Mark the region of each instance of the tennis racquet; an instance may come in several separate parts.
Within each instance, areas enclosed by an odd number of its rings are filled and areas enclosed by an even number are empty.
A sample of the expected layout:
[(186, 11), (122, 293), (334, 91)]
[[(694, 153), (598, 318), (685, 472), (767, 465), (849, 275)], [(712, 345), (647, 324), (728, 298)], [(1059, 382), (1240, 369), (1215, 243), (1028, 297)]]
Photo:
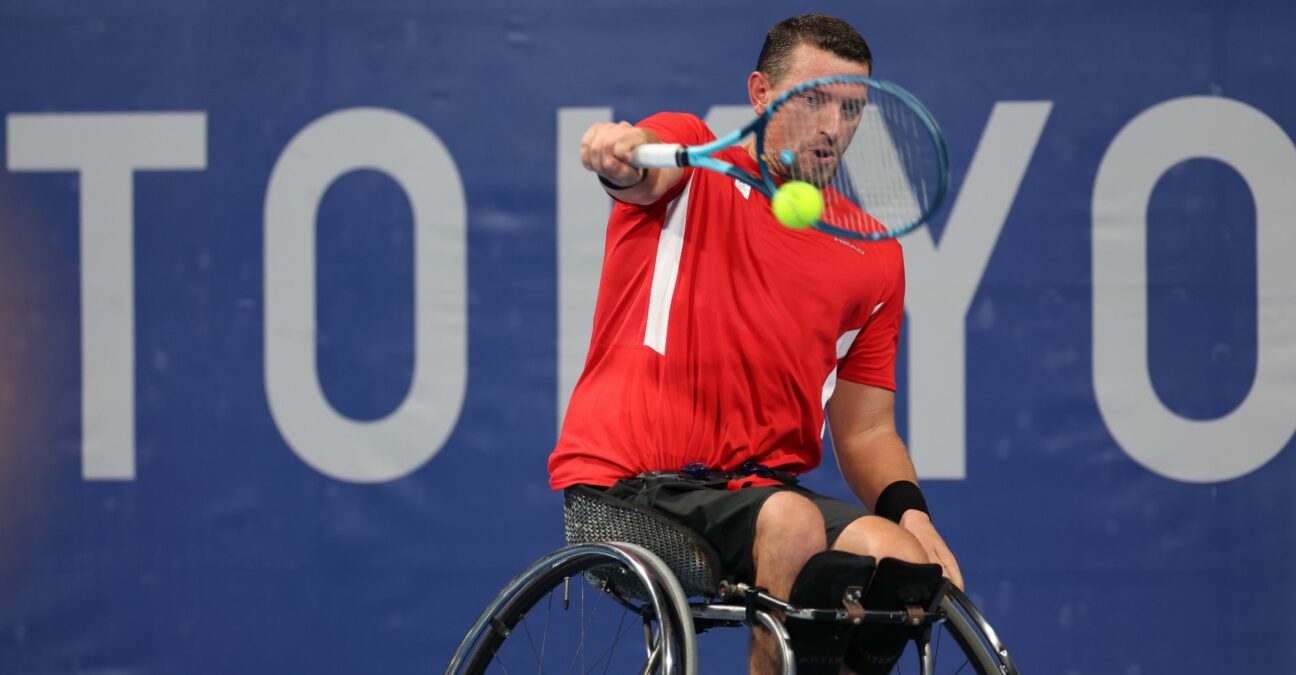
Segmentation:
[[(777, 98), (762, 115), (740, 129), (705, 145), (645, 144), (634, 149), (631, 164), (641, 168), (696, 167), (716, 171), (742, 181), (771, 198), (781, 183), (794, 180), (808, 182), (822, 190), (825, 206), (814, 228), (822, 232), (857, 240), (879, 240), (904, 235), (928, 221), (944, 201), (948, 186), (948, 157), (944, 140), (933, 117), (913, 95), (893, 83), (864, 76), (830, 76), (801, 83)], [(752, 174), (712, 155), (739, 143), (750, 134), (754, 136), (759, 175)]]

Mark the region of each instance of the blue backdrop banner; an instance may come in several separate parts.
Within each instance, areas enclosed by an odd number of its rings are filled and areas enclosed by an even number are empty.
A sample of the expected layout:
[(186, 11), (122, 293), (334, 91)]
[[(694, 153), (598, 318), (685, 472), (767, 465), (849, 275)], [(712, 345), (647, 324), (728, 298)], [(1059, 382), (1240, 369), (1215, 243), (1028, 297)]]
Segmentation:
[[(0, 592), (0, 673), (438, 672), (487, 600), (524, 565), (561, 545), (561, 497), (547, 488), (546, 460), (585, 354), (610, 202), (576, 156), (581, 133), (595, 121), (636, 120), (659, 110), (694, 112), (724, 133), (751, 116), (744, 87), (767, 27), (795, 11), (820, 10), (849, 19), (872, 44), (878, 76), (903, 84), (927, 104), (947, 134), (952, 164), (951, 200), (934, 223), (904, 238), (909, 284), (899, 369), (898, 417), (939, 526), (959, 559), (969, 588), (1027, 674), (1296, 673), (1296, 621), (1280, 609), (1296, 600), (1296, 222), (1296, 6), (1285, 1), (1010, 2), (1006, 0), (818, 3), (796, 10), (775, 2), (412, 2), (405, 0), (240, 3), (0, 1)], [(741, 672), (745, 637), (705, 638), (706, 672)], [(809, 486), (847, 496), (830, 455)]]

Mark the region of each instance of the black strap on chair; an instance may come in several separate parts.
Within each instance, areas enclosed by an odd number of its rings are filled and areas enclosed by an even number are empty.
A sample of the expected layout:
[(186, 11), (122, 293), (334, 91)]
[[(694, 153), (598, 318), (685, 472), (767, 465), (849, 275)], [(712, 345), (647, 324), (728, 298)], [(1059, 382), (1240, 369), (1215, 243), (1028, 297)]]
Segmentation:
[[(870, 583), (876, 568), (876, 560), (872, 557), (831, 550), (818, 553), (809, 558), (794, 581), (789, 594), (789, 603), (797, 607), (829, 608), (859, 607), (859, 600)], [(836, 675), (840, 672), (847, 646), (855, 627), (845, 623), (823, 623), (790, 618), (786, 622), (796, 658), (799, 675)]]
[[(910, 563), (891, 558), (884, 558), (878, 563), (873, 582), (865, 593), (863, 605), (868, 609), (890, 611), (918, 608), (929, 612), (935, 611), (949, 584), (948, 580), (943, 579), (940, 565)], [(845, 662), (854, 672), (866, 675), (889, 673), (908, 640), (915, 636), (915, 628), (906, 625), (864, 624), (857, 628), (846, 650)]]

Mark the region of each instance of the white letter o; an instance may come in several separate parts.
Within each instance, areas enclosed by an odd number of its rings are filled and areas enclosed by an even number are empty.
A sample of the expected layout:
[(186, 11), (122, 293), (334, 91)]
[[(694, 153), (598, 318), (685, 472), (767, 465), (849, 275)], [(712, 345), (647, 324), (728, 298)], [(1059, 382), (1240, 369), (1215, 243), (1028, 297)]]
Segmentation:
[[(1296, 147), (1279, 126), (1260, 111), (1236, 101), (1214, 97), (1183, 97), (1154, 106), (1130, 121), (1116, 136), (1100, 164), (1094, 185), (1092, 249), (1093, 280), (1094, 382), (1099, 409), (1114, 438), (1133, 459), (1157, 474), (1187, 482), (1215, 482), (1240, 477), (1264, 465), (1283, 449), (1296, 431), (1296, 279), (1291, 262), (1296, 256)], [(1255, 202), (1258, 343), (1255, 381), (1243, 402), (1228, 414), (1213, 420), (1187, 420), (1166, 408), (1155, 393), (1147, 362), (1146, 212), (1156, 182), (1170, 167), (1192, 158), (1208, 158), (1225, 163), (1238, 172), (1250, 188)]]
[[(268, 185), (265, 209), (265, 378), (271, 414), (289, 446), (309, 465), (336, 479), (355, 482), (379, 482), (397, 479), (417, 469), (439, 451), (457, 423), (466, 390), (466, 212), (463, 188), (455, 163), (439, 138), (416, 120), (388, 109), (360, 108), (334, 112), (309, 124), (290, 141), (275, 165)], [(415, 251), (415, 371), (407, 397), (393, 413), (376, 421), (357, 421), (338, 414), (323, 394), (316, 367), (316, 211), (328, 187), (343, 174), (369, 168), (390, 175), (408, 195), (413, 216)]]

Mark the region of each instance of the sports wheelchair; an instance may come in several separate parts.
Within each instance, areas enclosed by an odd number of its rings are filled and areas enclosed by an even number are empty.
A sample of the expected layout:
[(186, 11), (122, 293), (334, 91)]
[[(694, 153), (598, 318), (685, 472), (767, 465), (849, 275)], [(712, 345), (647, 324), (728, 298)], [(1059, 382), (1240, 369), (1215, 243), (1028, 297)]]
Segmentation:
[(536, 561), (515, 578), (495, 597), (465, 636), (446, 670), (447, 675), (542, 673), (633, 673), (668, 675), (698, 674), (697, 633), (723, 626), (760, 626), (774, 637), (783, 675), (796, 673), (796, 659), (786, 626), (776, 615), (808, 621), (842, 624), (882, 623), (909, 627), (913, 637), (892, 673), (976, 673), (980, 675), (1017, 675), (1015, 664), (989, 624), (961, 591), (945, 582), (926, 606), (908, 605), (901, 612), (862, 608), (857, 594), (846, 593), (841, 607), (797, 607), (750, 586), (717, 578), (717, 555), (703, 539), (663, 515), (579, 486), (566, 491), (564, 512), (567, 546)]

